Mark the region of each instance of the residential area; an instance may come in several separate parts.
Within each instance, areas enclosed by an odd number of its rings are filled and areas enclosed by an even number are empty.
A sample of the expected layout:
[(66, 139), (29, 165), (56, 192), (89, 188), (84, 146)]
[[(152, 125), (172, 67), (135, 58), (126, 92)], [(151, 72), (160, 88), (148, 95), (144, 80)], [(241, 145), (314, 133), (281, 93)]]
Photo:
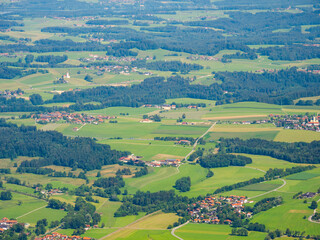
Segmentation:
[(62, 112), (56, 111), (58, 112), (53, 112), (42, 114), (35, 114), (31, 115), (31, 118), (36, 119), (34, 120), (38, 123), (44, 124), (49, 123), (54, 123), (59, 121), (63, 121), (67, 123), (79, 124), (83, 124), (87, 123), (92, 124), (96, 124), (102, 123), (106, 120), (110, 119), (114, 119), (117, 117), (113, 116), (105, 116), (99, 115), (95, 116), (89, 115), (82, 113), (72, 113)]

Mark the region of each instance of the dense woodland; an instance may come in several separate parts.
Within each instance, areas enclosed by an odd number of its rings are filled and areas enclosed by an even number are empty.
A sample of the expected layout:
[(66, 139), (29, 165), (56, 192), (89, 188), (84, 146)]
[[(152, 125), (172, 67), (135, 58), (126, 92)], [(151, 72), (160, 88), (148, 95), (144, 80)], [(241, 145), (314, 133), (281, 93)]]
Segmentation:
[(23, 161), (20, 165), (20, 167), (38, 167), (50, 165), (54, 165), (71, 167), (75, 169), (80, 168), (86, 170), (100, 169), (104, 165), (113, 164), (117, 163), (119, 158), (123, 156), (127, 156), (128, 152), (122, 152), (110, 149), (110, 146), (103, 144), (98, 144), (93, 140), (89, 138), (68, 138), (55, 131), (45, 131), (37, 130), (36, 127), (24, 126), (19, 127), (13, 124), (6, 123), (4, 120), (0, 120), (0, 141), (1, 151), (0, 158), (15, 158), (18, 156), (39, 157), (41, 158), (28, 161)]
[(316, 164), (320, 163), (320, 158), (319, 154), (320, 148), (320, 141), (314, 141), (310, 143), (302, 142), (293, 143), (279, 142), (270, 141), (259, 139), (253, 139), (243, 140), (236, 138), (226, 139), (222, 138), (220, 145), (221, 146), (226, 149), (226, 152), (233, 153), (245, 153), (257, 155), (264, 155), (283, 160), (296, 163), (303, 163)]
[(200, 157), (199, 161), (201, 166), (205, 168), (215, 168), (219, 167), (238, 166), (244, 166), (247, 164), (253, 163), (251, 158), (239, 155), (225, 154), (221, 153), (217, 154), (214, 154), (210, 153)]

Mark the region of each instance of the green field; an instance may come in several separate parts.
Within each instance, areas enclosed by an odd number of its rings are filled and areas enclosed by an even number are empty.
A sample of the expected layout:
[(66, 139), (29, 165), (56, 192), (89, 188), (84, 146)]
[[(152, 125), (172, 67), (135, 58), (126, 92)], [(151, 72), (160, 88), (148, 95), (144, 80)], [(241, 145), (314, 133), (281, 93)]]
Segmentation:
[(112, 148), (123, 151), (128, 151), (138, 156), (142, 156), (144, 161), (157, 160), (164, 160), (167, 158), (178, 158), (182, 159), (190, 152), (192, 148), (185, 146), (177, 145), (172, 142), (157, 141), (133, 140), (103, 140), (99, 142), (110, 145)]
[(232, 236), (231, 233), (231, 227), (227, 225), (223, 225), (203, 224), (198, 224), (190, 223), (176, 231), (175, 234), (185, 240), (192, 240), (196, 239), (203, 240), (211, 239), (218, 240), (238, 240), (242, 239), (249, 240), (262, 240), (266, 237), (266, 233), (254, 232), (249, 232), (249, 233), (248, 237)]
[(297, 173), (289, 176), (286, 178), (289, 180), (307, 180), (320, 176), (320, 173), (303, 172), (302, 172), (301, 173)]

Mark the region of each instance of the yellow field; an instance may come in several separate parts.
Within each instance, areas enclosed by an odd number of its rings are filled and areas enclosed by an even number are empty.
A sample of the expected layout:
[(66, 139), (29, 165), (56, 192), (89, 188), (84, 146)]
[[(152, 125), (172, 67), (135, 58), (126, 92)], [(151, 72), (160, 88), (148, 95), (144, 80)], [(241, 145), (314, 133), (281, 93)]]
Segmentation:
[(274, 141), (291, 142), (299, 142), (301, 141), (306, 142), (319, 141), (320, 139), (320, 133), (313, 131), (300, 130), (282, 129), (277, 135), (274, 140)]
[(128, 225), (125, 227), (113, 233), (107, 238), (108, 240), (117, 239), (126, 239), (126, 238), (134, 233), (138, 230), (166, 230), (168, 226), (168, 225), (172, 224), (177, 221), (179, 217), (172, 213), (164, 213), (161, 212), (154, 214), (145, 217), (132, 224)]

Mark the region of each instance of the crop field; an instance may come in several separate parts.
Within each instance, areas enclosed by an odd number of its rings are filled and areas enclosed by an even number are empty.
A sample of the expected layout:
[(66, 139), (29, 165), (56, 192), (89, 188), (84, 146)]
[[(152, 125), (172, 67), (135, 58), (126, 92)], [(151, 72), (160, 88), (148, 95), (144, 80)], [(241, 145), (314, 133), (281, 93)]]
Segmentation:
[(150, 239), (150, 237), (153, 239), (175, 239), (171, 235), (169, 230), (167, 230), (168, 225), (172, 224), (180, 218), (174, 214), (170, 213), (157, 213), (152, 215), (151, 215), (135, 222), (116, 232), (108, 237), (108, 239)]
[(266, 233), (254, 232), (249, 232), (249, 233), (248, 237), (234, 236), (230, 235), (231, 233), (231, 227), (227, 225), (200, 224), (190, 223), (175, 231), (176, 235), (184, 239), (185, 240), (191, 240), (195, 239), (202, 240), (212, 239), (217, 240), (238, 240), (242, 239), (251, 240), (262, 240), (266, 237)]
[(269, 191), (281, 186), (283, 184), (279, 183), (275, 183), (263, 182), (264, 183), (260, 183), (246, 186), (238, 189), (238, 190), (243, 191)]
[(214, 107), (210, 113), (204, 115), (202, 119), (213, 120), (228, 120), (241, 119), (246, 120), (246, 118), (251, 118), (262, 119), (266, 117), (270, 114), (282, 114), (281, 106), (275, 105), (262, 103), (250, 102), (243, 102), (241, 103), (228, 104)]
[(289, 176), (286, 178), (289, 180), (307, 180), (320, 176), (320, 173), (303, 172), (302, 172), (301, 173), (297, 173)]
[(245, 132), (232, 132), (232, 129), (229, 130), (231, 131), (225, 132), (212, 132), (211, 131), (209, 140), (218, 140), (221, 138), (238, 138), (246, 140), (246, 139), (257, 138), (268, 140), (274, 140), (274, 139), (277, 135), (280, 132), (278, 131), (265, 131)]
[(301, 130), (296, 130), (286, 129), (282, 129), (276, 136), (274, 139), (274, 141), (288, 142), (306, 142), (319, 141), (320, 139), (320, 132)]

